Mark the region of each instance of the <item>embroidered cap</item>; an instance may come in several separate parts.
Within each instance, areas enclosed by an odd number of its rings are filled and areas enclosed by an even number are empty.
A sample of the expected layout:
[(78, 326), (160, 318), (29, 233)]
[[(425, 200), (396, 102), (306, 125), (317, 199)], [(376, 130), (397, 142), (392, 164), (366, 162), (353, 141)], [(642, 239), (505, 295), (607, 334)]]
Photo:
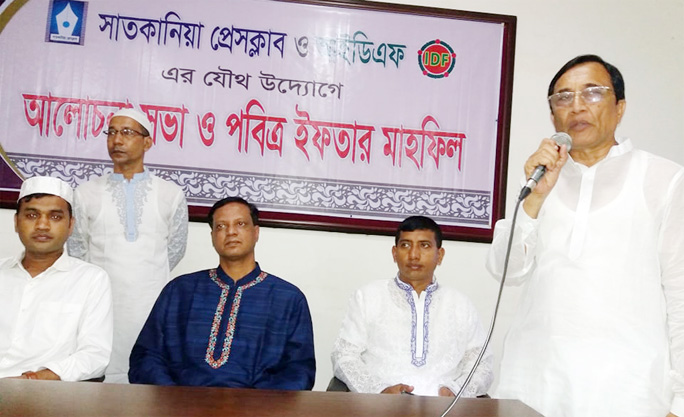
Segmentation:
[(22, 184), (19, 196), (17, 201), (18, 201), (27, 196), (35, 194), (51, 194), (62, 198), (70, 204), (73, 205), (73, 191), (70, 185), (59, 178), (44, 176), (38, 176), (26, 179)]
[(153, 130), (152, 124), (147, 116), (143, 113), (137, 110), (130, 108), (124, 108), (117, 111), (112, 117), (112, 118), (121, 116), (128, 117), (138, 122), (143, 127), (147, 130), (150, 135), (152, 134)]

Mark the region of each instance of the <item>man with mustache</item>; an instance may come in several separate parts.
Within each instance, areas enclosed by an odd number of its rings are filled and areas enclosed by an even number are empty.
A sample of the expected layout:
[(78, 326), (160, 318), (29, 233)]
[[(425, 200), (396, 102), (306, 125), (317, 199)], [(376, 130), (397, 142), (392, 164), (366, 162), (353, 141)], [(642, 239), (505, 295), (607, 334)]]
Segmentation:
[(171, 279), (170, 272), (183, 257), (187, 241), (188, 215), (186, 199), (180, 187), (153, 174), (143, 165), (144, 156), (152, 145), (153, 126), (146, 115), (134, 109), (126, 108), (114, 113), (106, 132), (108, 152), (113, 164), (113, 171), (79, 186), (75, 191), (75, 210), (76, 224), (68, 245), (69, 254), (100, 266), (106, 270), (111, 278), (114, 304), (114, 342), (111, 363), (107, 370), (105, 382), (126, 383), (130, 351), (143, 324), (161, 289)]
[[(375, 281), (358, 290), (350, 300), (349, 307), (332, 354), (334, 374), (353, 392), (445, 396), (454, 396), (461, 388), (483, 346), (485, 336), (475, 307), (463, 294), (438, 282), (433, 273), (444, 257), (441, 229), (432, 219), (422, 216), (412, 216), (402, 221), (396, 232), (392, 255), (399, 269), (395, 279)], [(463, 394), (466, 398), (485, 395), (493, 379), (491, 353), (487, 352)]]
[(24, 181), (20, 191), (15, 219), (15, 229), (24, 248), (22, 255), (0, 261), (0, 378), (9, 377), (33, 379), (74, 381), (101, 377), (109, 361), (112, 347), (112, 302), (109, 278), (102, 268), (71, 257), (64, 252), (64, 245), (74, 226), (71, 204), (74, 196), (71, 187), (61, 179), (48, 177), (33, 177)]
[(312, 323), (306, 297), (297, 287), (271, 274), (262, 271), (255, 259), (255, 247), (259, 237), (258, 212), (257, 207), (238, 197), (228, 197), (219, 201), (210, 209), (208, 217), (213, 245), (219, 256), (218, 267), (177, 277), (164, 288), (140, 334), (131, 354), (129, 377), (131, 382), (147, 384), (297, 390), (310, 390), (314, 385), (315, 363)]
[[(548, 99), (555, 131), (568, 133), (572, 138), (571, 152), (546, 138), (524, 164), (527, 177), (541, 164), (547, 172), (524, 202), (516, 224), (507, 282), (525, 285), (519, 308), (505, 342), (497, 397), (520, 399), (547, 417), (626, 416), (647, 416), (684, 415), (684, 216), (684, 168), (671, 161), (634, 148), (632, 141), (614, 136), (626, 108), (624, 79), (618, 69), (594, 54), (573, 58), (561, 68), (549, 84)], [(510, 219), (497, 222), (487, 267), (497, 277), (501, 276), (511, 225)]]

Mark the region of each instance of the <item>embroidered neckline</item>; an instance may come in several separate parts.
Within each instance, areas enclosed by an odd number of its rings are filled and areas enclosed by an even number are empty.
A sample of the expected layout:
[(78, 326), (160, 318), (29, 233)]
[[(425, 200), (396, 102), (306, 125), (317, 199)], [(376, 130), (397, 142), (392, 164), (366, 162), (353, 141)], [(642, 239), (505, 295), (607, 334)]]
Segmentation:
[(239, 309), (243, 291), (261, 282), (267, 277), (267, 273), (262, 271), (255, 279), (237, 288), (236, 293), (233, 299), (232, 307), (228, 318), (228, 322), (221, 352), (221, 355), (218, 360), (214, 359), (214, 354), (220, 326), (224, 310), (230, 290), (230, 286), (219, 280), (216, 269), (209, 270), (209, 278), (218, 285), (221, 289), (220, 299), (215, 312), (212, 324), (205, 360), (213, 369), (218, 369), (227, 362), (230, 355), (231, 348), (236, 326), (237, 315)]
[(140, 181), (145, 180), (150, 177), (150, 173), (146, 167), (144, 167), (142, 172), (134, 173), (133, 177), (129, 180), (126, 180), (123, 174), (119, 173), (111, 172), (110, 179), (117, 182), (136, 182)]
[(437, 282), (433, 278), (433, 282), (424, 290), (426, 294), (424, 305), (424, 313), (422, 326), (423, 328), (423, 354), (419, 358), (417, 355), (417, 325), (417, 312), (413, 297), (414, 288), (400, 280), (397, 275), (395, 282), (398, 288), (403, 291), (406, 299), (411, 309), (412, 320), (411, 335), (411, 342), (412, 364), (417, 367), (421, 367), (425, 365), (427, 361), (427, 357), (429, 349), (429, 307), (432, 301), (433, 292), (437, 290), (438, 286)]
[[(117, 208), (120, 223), (123, 228), (126, 241), (131, 242), (137, 241), (139, 234), (139, 228), (142, 221), (143, 208), (147, 203), (149, 194), (152, 192), (152, 177), (145, 171), (140, 174), (135, 174), (134, 178), (129, 182), (123, 180), (123, 175), (113, 173), (108, 176), (106, 183), (106, 189), (111, 195), (112, 200)], [(117, 179), (117, 174), (122, 179)]]

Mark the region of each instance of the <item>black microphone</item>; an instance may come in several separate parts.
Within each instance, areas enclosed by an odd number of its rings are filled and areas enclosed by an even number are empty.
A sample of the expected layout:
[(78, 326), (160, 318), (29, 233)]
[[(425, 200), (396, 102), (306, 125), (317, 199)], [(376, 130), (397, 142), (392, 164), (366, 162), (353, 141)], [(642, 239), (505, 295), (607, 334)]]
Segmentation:
[[(519, 200), (522, 200), (528, 196), (535, 187), (545, 173), (547, 168), (543, 165), (538, 165), (535, 169), (525, 185), (522, 189), (520, 193)], [(558, 146), (566, 145), (568, 153), (572, 147), (572, 141), (571, 136), (564, 132), (558, 132), (553, 134), (550, 139), (556, 142)]]

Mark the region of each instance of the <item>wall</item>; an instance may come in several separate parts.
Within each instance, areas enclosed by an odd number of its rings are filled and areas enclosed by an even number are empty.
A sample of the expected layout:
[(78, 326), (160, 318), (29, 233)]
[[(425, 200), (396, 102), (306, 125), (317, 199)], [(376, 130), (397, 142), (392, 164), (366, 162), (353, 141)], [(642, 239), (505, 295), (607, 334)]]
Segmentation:
[[(684, 0), (652, 1), (579, 0), (573, 1), (499, 0), (465, 1), (435, 0), (409, 2), (417, 5), (516, 15), (518, 20), (512, 120), (507, 192), (509, 197), (517, 194), (524, 161), (541, 139), (553, 133), (545, 97), (548, 83), (559, 67), (572, 57), (585, 53), (597, 53), (621, 69), (626, 81), (627, 111), (617, 135), (631, 137), (637, 146), (684, 164), (684, 141), (681, 137), (684, 127)], [(308, 297), (313, 316), (318, 369), (315, 389), (324, 390), (331, 376), (330, 351), (352, 291), (372, 279), (391, 278), (396, 272), (390, 251), (393, 241), (391, 237), (263, 228), (257, 250), (257, 258), (263, 268), (298, 285)], [(437, 273), (442, 283), (457, 287), (473, 299), (479, 310), (484, 324), (489, 325), (498, 285), (487, 273), (483, 264), (489, 245), (461, 242), (445, 242), (446, 256)], [(190, 240), (186, 256), (176, 269), (174, 275), (216, 266), (218, 259), (210, 243), (208, 225), (193, 223), (190, 227)], [(504, 337), (519, 296), (519, 288), (507, 288), (492, 345), (498, 361)], [(0, 214), (0, 257), (17, 253), (20, 246), (12, 227), (12, 211), (2, 210)], [(512, 213), (510, 198), (506, 213)]]

